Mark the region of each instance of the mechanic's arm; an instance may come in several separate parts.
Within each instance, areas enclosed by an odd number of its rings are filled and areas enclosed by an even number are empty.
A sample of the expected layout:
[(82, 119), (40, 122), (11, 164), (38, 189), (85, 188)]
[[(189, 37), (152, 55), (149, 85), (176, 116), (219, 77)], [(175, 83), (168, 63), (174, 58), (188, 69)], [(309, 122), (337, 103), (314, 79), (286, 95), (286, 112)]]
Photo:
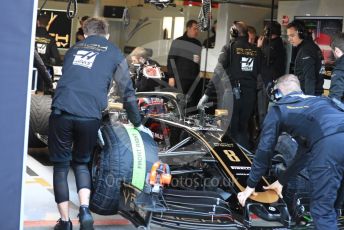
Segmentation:
[(215, 93), (215, 86), (221, 82), (221, 77), (227, 68), (229, 68), (230, 62), (230, 44), (226, 44), (222, 49), (218, 58), (218, 62), (214, 70), (214, 73), (212, 78), (208, 83), (206, 87), (205, 94), (206, 95), (209, 97), (214, 91)]
[(231, 53), (230, 47), (230, 43), (223, 46), (218, 59), (218, 62), (214, 70), (214, 73), (212, 78), (208, 83), (206, 87), (205, 93), (199, 101), (196, 109), (200, 109), (204, 108), (210, 96), (213, 92), (216, 92), (216, 86), (220, 86), (218, 85), (222, 84), (221, 81), (222, 75), (227, 71), (225, 71), (228, 67), (229, 69), (230, 61), (230, 51)]
[(297, 152), (294, 158), (291, 163), (284, 172), (282, 172), (278, 179), (279, 182), (282, 186), (286, 184), (290, 178), (295, 176), (305, 168), (311, 155), (309, 148), (308, 148), (303, 144), (299, 142), (298, 143), (298, 147)]
[(303, 92), (307, 95), (315, 95), (316, 76), (319, 74), (315, 72), (318, 71), (320, 71), (315, 69), (315, 61), (313, 57), (312, 57), (308, 54), (307, 54), (302, 57), (303, 61), (302, 71), (304, 76), (305, 82), (305, 92)]
[(113, 77), (118, 86), (118, 88), (122, 97), (123, 101), (123, 105), (127, 113), (128, 117), (130, 121), (135, 127), (139, 127), (141, 124), (141, 119), (138, 108), (136, 100), (135, 91), (133, 88), (131, 79), (129, 73), (128, 65), (126, 60), (127, 59), (123, 58), (122, 62), (118, 65), (115, 72)]
[(60, 55), (56, 44), (54, 40), (52, 41), (51, 42), (51, 46), (50, 44), (52, 56), (54, 57), (54, 59), (55, 63), (53, 64), (60, 66), (62, 65), (62, 61)]
[(306, 153), (307, 152), (306, 148), (300, 147), (300, 145), (299, 144), (298, 150), (292, 162), (291, 163), (275, 182), (268, 186), (264, 187), (264, 189), (269, 190), (273, 190), (277, 193), (280, 198), (283, 198), (282, 192), (283, 188), (284, 185), (288, 182), (289, 178), (293, 177), (295, 176), (305, 168), (308, 163), (308, 160), (310, 156), (310, 152)]
[(36, 67), (38, 71), (39, 75), (37, 76), (42, 77), (42, 78), (45, 83), (46, 84), (47, 84), (49, 89), (51, 89), (53, 88), (52, 81), (50, 75), (47, 70), (45, 66), (43, 61), (36, 50), (34, 50), (34, 67)]
[(277, 107), (272, 107), (269, 111), (264, 121), (263, 125), (263, 129), (261, 134), (261, 138), (258, 147), (258, 149), (254, 158), (250, 173), (247, 182), (247, 186), (243, 192), (238, 193), (238, 199), (241, 205), (244, 206), (247, 199), (249, 197), (254, 193), (256, 186), (261, 179), (261, 178), (266, 172), (269, 167), (270, 162), (274, 155), (274, 151), (273, 151), (277, 141), (277, 139), (280, 133), (280, 123), (279, 112)]
[(344, 95), (344, 71), (334, 70), (331, 77), (331, 83), (329, 93), (329, 97), (338, 99), (341, 102)]
[(169, 86), (174, 87), (175, 87), (175, 77), (177, 69), (176, 68), (176, 62), (178, 58), (176, 45), (176, 41), (173, 41), (170, 48), (168, 55), (167, 61), (167, 65), (168, 81)]

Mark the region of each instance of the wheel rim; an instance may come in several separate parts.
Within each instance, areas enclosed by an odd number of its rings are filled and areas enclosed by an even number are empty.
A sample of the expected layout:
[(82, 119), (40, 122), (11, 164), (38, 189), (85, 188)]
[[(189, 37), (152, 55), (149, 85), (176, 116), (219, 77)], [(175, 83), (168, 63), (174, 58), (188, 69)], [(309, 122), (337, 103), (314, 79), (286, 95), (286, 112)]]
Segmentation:
[(98, 180), (100, 168), (101, 152), (102, 149), (98, 146), (97, 146), (94, 151), (92, 160), (91, 171), (91, 175), (93, 187), (95, 187), (97, 180)]

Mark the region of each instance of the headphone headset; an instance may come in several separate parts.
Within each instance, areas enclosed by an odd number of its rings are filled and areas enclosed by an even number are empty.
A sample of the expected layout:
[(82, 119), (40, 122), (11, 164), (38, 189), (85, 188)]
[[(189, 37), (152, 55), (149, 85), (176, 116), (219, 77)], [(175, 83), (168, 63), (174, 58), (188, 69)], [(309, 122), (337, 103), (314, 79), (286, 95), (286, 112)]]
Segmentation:
[(233, 38), (237, 38), (239, 35), (239, 31), (236, 26), (236, 23), (239, 21), (234, 21), (233, 24), (230, 29), (230, 36)]
[(272, 34), (280, 36), (281, 34), (281, 26), (278, 22), (274, 21), (270, 22), (268, 22), (265, 27), (264, 30), (264, 36), (268, 37), (272, 36), (270, 35)]
[(282, 92), (276, 87), (277, 83), (276, 79), (275, 81), (271, 82), (269, 82), (266, 89), (269, 100), (269, 101), (274, 102), (276, 102), (282, 98), (283, 96)]

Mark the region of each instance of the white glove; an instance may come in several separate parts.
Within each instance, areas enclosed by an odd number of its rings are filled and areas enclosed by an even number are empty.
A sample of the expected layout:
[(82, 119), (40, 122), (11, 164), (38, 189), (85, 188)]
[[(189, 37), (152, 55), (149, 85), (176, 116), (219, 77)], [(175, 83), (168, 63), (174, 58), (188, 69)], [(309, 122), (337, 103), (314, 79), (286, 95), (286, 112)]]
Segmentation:
[(151, 130), (141, 124), (140, 126), (134, 128), (141, 132), (147, 133), (152, 139), (153, 137), (153, 133), (150, 131)]
[(240, 204), (244, 207), (247, 199), (252, 195), (254, 196), (258, 194), (255, 193), (255, 188), (251, 188), (247, 186), (244, 191), (238, 193), (237, 197)]
[(207, 102), (209, 98), (205, 93), (199, 101), (197, 107), (198, 110), (202, 109), (206, 107), (204, 104), (207, 103)]

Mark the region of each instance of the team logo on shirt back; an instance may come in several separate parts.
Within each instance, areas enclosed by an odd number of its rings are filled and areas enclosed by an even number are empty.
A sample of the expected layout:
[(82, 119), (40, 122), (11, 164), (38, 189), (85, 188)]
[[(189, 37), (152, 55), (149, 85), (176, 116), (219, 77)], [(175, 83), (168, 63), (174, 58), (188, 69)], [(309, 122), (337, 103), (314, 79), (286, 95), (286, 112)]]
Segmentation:
[(81, 50), (79, 50), (75, 55), (75, 57), (73, 61), (73, 65), (77, 65), (91, 69), (96, 58), (96, 56), (100, 53), (96, 52)]
[(37, 52), (40, 54), (46, 54), (46, 50), (47, 46), (46, 44), (37, 43), (36, 45), (37, 49)]
[(241, 63), (241, 67), (242, 71), (247, 71), (252, 72), (253, 70), (254, 59), (250, 57), (242, 57)]

